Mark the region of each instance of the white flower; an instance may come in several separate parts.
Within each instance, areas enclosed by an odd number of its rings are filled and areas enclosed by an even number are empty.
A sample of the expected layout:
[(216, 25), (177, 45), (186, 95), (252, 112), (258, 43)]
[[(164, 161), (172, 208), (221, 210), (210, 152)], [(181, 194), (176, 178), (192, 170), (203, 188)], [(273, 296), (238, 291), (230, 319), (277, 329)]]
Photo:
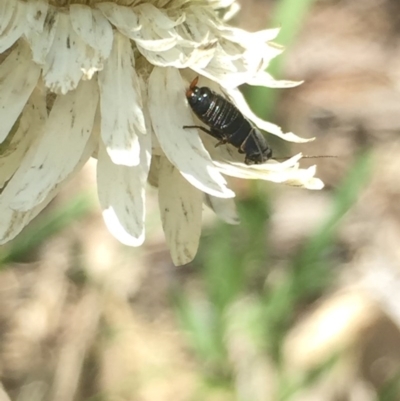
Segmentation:
[(136, 0), (103, 1), (99, 0), (0, 0), (0, 206), (0, 244), (9, 241), (54, 198), (63, 183), (78, 171), (93, 154), (97, 156), (98, 193), (105, 221), (112, 234), (126, 245), (138, 246), (144, 241), (145, 187), (147, 179), (157, 183), (163, 225), (174, 263), (181, 264), (189, 262), (196, 254), (201, 228), (202, 203), (208, 204), (229, 223), (236, 220), (232, 198), (234, 194), (227, 186), (223, 175), (270, 180), (316, 189), (322, 187), (321, 181), (313, 177), (315, 169), (302, 170), (298, 168), (298, 156), (280, 164), (274, 161), (250, 167), (236, 161), (240, 155), (225, 145), (215, 149), (213, 138), (182, 127), (196, 124), (184, 94), (190, 81), (198, 74), (202, 83), (230, 97), (248, 118), (261, 128), (290, 141), (304, 141), (290, 133), (284, 135), (278, 126), (260, 120), (253, 115), (236, 87), (244, 83), (277, 87), (294, 86), (292, 82), (276, 81), (264, 71), (271, 58), (279, 54), (282, 49), (269, 42), (279, 33), (276, 29), (250, 33), (228, 26), (217, 16), (217, 9), (229, 7), (226, 17), (238, 8), (234, 0)]

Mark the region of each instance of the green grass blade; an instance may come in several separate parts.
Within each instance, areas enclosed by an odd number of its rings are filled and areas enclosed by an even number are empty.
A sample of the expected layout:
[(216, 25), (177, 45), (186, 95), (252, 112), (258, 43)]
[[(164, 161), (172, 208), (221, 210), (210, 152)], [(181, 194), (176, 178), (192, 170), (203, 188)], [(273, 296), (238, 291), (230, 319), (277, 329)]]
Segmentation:
[(46, 215), (42, 216), (26, 228), (8, 245), (3, 246), (0, 252), (0, 265), (2, 265), (20, 259), (22, 255), (32, 250), (42, 244), (46, 239), (67, 227), (73, 222), (81, 218), (90, 212), (93, 208), (93, 197), (89, 194), (85, 193), (77, 196), (73, 199), (69, 201), (64, 205), (50, 212)]

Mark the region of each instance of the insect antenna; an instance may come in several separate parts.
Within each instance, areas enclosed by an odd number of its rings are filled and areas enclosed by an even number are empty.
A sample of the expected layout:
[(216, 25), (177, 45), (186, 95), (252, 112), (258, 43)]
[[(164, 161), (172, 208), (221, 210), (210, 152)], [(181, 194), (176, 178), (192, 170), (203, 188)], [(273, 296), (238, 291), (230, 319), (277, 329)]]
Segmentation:
[[(334, 155), (319, 155), (315, 156), (309, 155), (304, 155), (300, 158), (303, 159), (308, 159), (327, 158), (338, 158), (338, 156)], [(288, 156), (284, 157), (276, 157), (270, 159), (278, 161), (280, 160), (284, 161), (289, 160), (289, 159), (294, 156)]]

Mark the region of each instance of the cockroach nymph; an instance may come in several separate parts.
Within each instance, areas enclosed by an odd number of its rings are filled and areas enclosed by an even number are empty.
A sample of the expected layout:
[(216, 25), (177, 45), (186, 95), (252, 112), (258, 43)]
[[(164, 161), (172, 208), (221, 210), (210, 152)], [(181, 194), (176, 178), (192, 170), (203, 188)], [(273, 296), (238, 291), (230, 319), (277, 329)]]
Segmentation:
[(182, 128), (197, 128), (219, 140), (216, 146), (223, 144), (230, 144), (237, 148), (239, 153), (245, 154), (245, 164), (260, 164), (265, 162), (272, 157), (272, 151), (262, 133), (246, 119), (234, 104), (222, 96), (216, 93), (207, 87), (197, 87), (198, 76), (191, 83), (186, 93), (187, 100), (193, 111), (199, 119), (209, 127), (209, 129), (202, 126), (185, 126)]

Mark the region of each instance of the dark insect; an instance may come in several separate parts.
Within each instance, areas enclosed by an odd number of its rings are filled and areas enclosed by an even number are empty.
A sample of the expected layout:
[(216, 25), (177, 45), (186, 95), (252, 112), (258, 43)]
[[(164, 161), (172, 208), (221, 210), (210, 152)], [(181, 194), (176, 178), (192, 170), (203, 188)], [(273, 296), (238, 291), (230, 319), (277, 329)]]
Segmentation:
[(198, 76), (191, 83), (186, 93), (189, 104), (193, 111), (200, 120), (210, 127), (208, 129), (201, 126), (185, 126), (182, 128), (197, 128), (219, 140), (217, 146), (228, 143), (238, 148), (239, 153), (245, 154), (245, 164), (262, 164), (272, 157), (272, 151), (264, 137), (259, 130), (250, 123), (236, 107), (235, 105), (220, 95), (214, 92), (209, 87), (197, 87)]

